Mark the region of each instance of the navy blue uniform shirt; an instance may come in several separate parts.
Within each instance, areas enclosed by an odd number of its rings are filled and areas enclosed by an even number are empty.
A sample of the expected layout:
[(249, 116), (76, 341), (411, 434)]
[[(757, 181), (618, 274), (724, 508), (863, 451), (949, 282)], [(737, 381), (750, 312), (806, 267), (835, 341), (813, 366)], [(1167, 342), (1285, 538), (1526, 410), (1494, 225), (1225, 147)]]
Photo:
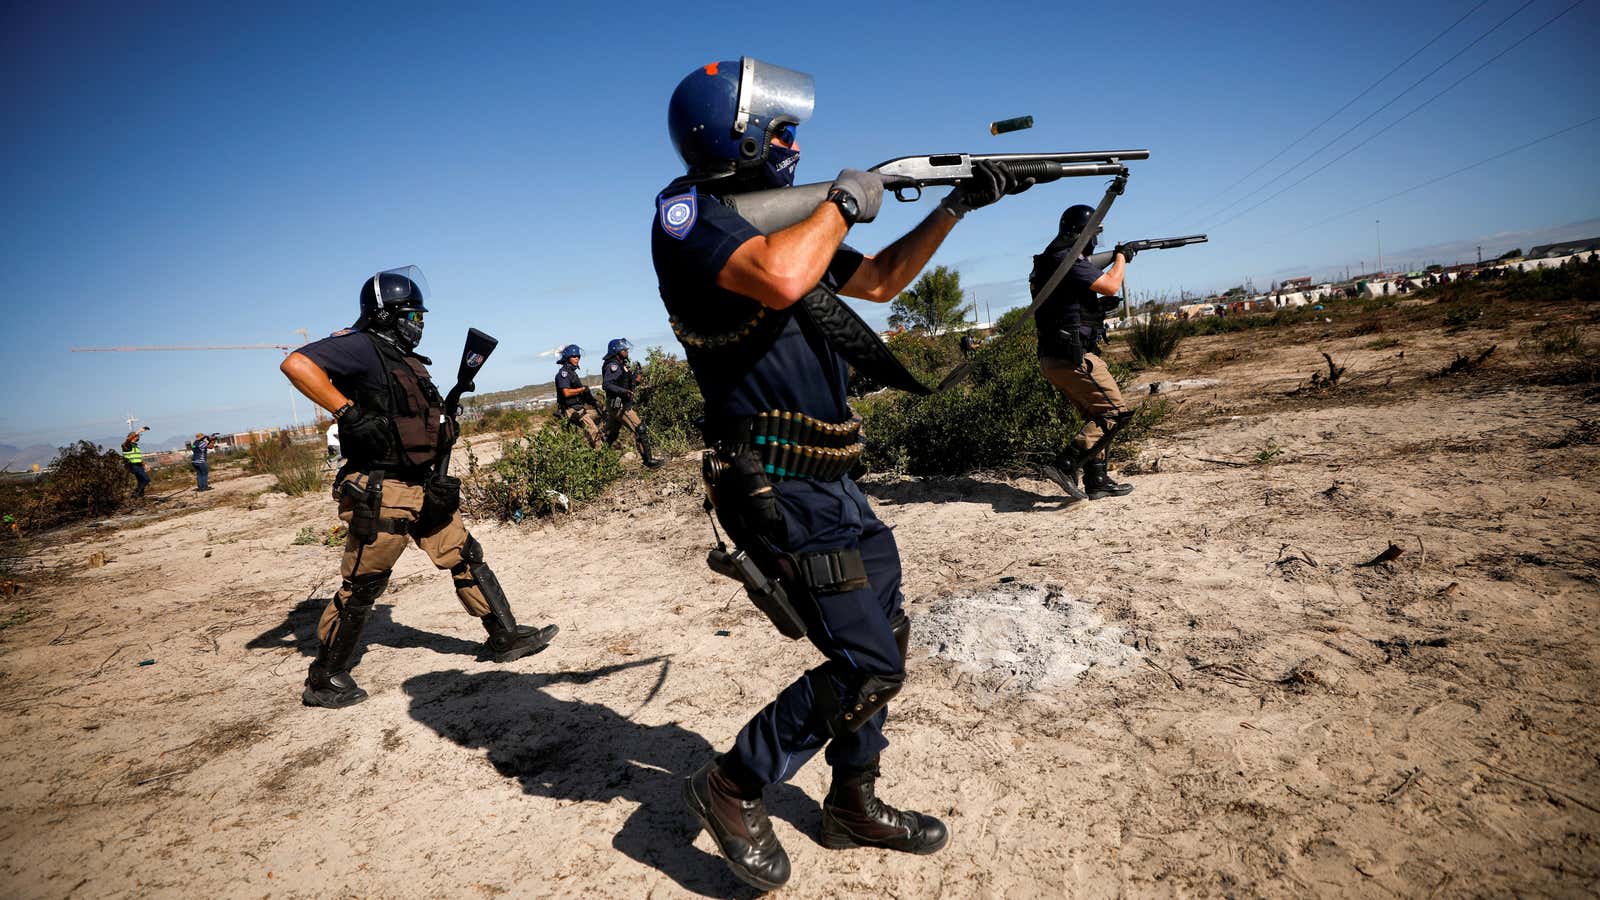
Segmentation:
[(322, 339), (306, 345), (296, 351), (310, 359), (326, 372), (337, 389), (347, 397), (388, 391), (384, 366), (370, 338), (364, 333), (349, 329), (342, 329)]
[(571, 365), (563, 365), (556, 376), (557, 399), (558, 407), (563, 410), (574, 407), (587, 405), (589, 401), (586, 394), (581, 394), (569, 397), (564, 394), (564, 390), (574, 388), (581, 388), (585, 387), (576, 367)]
[[(1080, 256), (1050, 296), (1043, 301), (1034, 314), (1038, 335), (1038, 355), (1065, 359), (1071, 355), (1063, 333), (1077, 332), (1083, 349), (1091, 350), (1103, 320), (1098, 295), (1090, 286), (1105, 273), (1085, 257)], [(1069, 250), (1070, 245), (1038, 255), (1030, 279), (1030, 290), (1036, 293), (1051, 276)]]
[[(652, 229), (652, 253), (662, 299), (678, 329), (705, 336), (736, 332), (760, 314), (782, 321), (782, 327), (752, 361), (698, 349), (686, 343), (687, 356), (705, 401), (708, 421), (718, 422), (776, 409), (804, 413), (828, 422), (845, 421), (850, 415), (847, 402), (848, 365), (794, 307), (784, 310), (765, 309), (757, 300), (720, 288), (715, 281), (735, 249), (762, 233), (714, 196), (670, 186), (658, 201)], [(854, 249), (841, 244), (821, 281), (835, 291), (852, 277), (864, 257)]]

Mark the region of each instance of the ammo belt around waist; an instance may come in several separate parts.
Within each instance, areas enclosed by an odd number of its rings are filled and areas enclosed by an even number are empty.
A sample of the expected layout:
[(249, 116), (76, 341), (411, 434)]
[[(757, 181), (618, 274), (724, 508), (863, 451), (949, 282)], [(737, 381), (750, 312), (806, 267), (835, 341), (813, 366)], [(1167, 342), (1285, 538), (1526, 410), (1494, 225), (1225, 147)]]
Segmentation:
[(825, 481), (837, 480), (845, 475), (855, 466), (861, 455), (860, 421), (855, 419), (840, 423), (825, 422), (802, 413), (774, 410), (735, 420), (717, 434), (715, 444), (718, 450), (732, 452), (749, 449), (758, 456), (769, 479), (804, 478)]

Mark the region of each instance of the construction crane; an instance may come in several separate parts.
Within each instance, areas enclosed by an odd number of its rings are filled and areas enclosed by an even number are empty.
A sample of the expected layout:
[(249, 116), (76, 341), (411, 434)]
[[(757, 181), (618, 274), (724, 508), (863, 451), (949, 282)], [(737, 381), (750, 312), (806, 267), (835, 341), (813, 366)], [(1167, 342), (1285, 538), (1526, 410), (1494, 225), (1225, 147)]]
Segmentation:
[[(234, 345), (164, 345), (142, 346), (88, 347), (71, 347), (70, 352), (149, 352), (172, 351), (224, 351), (273, 349), (281, 351), (286, 355), (308, 342), (308, 329), (301, 328), (293, 331), (302, 337), (302, 345), (288, 345), (269, 343)], [(291, 388), (291, 410), (294, 424), (299, 427), (297, 392)], [(129, 415), (130, 429), (135, 418)]]

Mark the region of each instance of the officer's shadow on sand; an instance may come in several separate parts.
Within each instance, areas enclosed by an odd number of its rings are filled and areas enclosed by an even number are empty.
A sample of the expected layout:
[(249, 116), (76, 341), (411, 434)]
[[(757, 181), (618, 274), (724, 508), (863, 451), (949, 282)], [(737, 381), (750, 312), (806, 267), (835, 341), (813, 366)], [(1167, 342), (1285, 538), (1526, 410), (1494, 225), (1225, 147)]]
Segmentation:
[[(482, 652), (483, 641), (432, 633), (395, 622), (392, 617), (393, 604), (377, 604), (362, 634), (362, 646), (378, 645), (400, 649), (421, 648), (444, 654), (458, 654), (476, 657)], [(246, 643), (246, 649), (296, 648), (303, 656), (311, 657), (316, 654), (319, 644), (316, 634), (318, 621), (329, 599), (322, 597), (308, 597), (290, 610), (284, 620)], [(482, 634), (482, 628), (477, 621), (463, 613), (460, 617), (464, 628), (470, 628), (470, 633)]]
[[(721, 857), (700, 850), (693, 843), (699, 828), (681, 801), (681, 781), (715, 753), (708, 740), (676, 723), (644, 725), (601, 704), (555, 698), (543, 689), (561, 683), (581, 684), (641, 666), (661, 666), (660, 677), (638, 708), (646, 706), (665, 680), (668, 660), (656, 657), (579, 672), (521, 673), (504, 670), (466, 674), (456, 669), (418, 675), (403, 682), (412, 717), (465, 748), (486, 750), (489, 763), (504, 777), (516, 779), (528, 795), (603, 805), (619, 798), (637, 806), (611, 844), (616, 850), (671, 877), (682, 889), (710, 897), (753, 897), (759, 894), (735, 880)], [(816, 840), (821, 832), (818, 804), (789, 784), (767, 790), (768, 810)]]
[(1071, 498), (1061, 493), (1039, 494), (1003, 482), (985, 481), (963, 477), (859, 484), (861, 489), (873, 499), (884, 505), (918, 502), (946, 502), (950, 501), (989, 502), (996, 513), (1063, 510), (1071, 504)]

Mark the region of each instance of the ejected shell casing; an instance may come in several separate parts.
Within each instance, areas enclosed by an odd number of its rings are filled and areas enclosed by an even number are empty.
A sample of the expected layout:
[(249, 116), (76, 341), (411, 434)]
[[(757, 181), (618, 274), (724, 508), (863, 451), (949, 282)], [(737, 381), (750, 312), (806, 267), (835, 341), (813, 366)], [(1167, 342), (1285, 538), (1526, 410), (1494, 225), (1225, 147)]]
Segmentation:
[(1031, 128), (1034, 123), (1033, 117), (1028, 115), (991, 122), (990, 129), (991, 136)]

